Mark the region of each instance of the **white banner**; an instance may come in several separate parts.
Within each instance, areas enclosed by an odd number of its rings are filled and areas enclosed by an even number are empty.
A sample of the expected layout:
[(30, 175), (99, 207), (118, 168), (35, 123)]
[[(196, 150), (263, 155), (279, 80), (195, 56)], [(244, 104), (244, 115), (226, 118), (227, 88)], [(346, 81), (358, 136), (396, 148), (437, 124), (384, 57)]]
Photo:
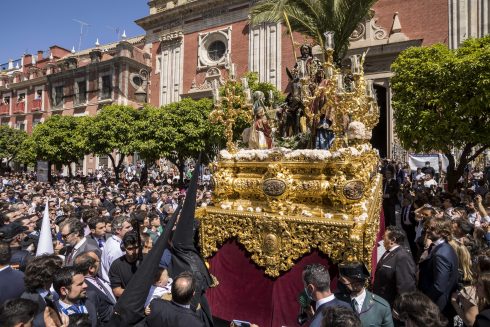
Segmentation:
[(436, 154), (409, 154), (409, 158), (408, 163), (411, 170), (415, 170), (418, 168), (423, 168), (426, 162), (430, 162), (430, 166), (434, 168), (436, 172), (440, 172), (439, 160), (441, 159), (442, 163), (442, 172), (446, 172), (447, 163), (447, 159), (444, 155)]

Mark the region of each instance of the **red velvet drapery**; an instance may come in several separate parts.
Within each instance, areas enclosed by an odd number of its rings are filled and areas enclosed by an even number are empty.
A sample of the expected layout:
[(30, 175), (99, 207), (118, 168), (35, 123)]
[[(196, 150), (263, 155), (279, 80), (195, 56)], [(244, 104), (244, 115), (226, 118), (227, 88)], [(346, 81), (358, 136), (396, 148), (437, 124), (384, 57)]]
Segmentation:
[[(338, 275), (337, 266), (331, 263), (327, 256), (315, 250), (301, 258), (292, 269), (284, 273), (280, 277), (273, 279), (265, 275), (263, 270), (252, 262), (248, 253), (234, 240), (229, 240), (220, 249), (209, 261), (211, 273), (217, 277), (220, 283), (218, 287), (207, 290), (207, 296), (213, 315), (228, 321), (235, 319), (249, 321), (263, 327), (299, 326), (296, 321), (299, 310), (298, 295), (303, 289), (301, 273), (305, 266), (312, 263), (320, 263), (328, 267), (332, 280), (332, 289), (335, 289)], [(384, 232), (384, 216), (381, 212), (380, 226), (377, 241), (381, 239)], [(376, 253), (377, 242), (374, 246), (372, 261), (373, 275), (377, 260)]]

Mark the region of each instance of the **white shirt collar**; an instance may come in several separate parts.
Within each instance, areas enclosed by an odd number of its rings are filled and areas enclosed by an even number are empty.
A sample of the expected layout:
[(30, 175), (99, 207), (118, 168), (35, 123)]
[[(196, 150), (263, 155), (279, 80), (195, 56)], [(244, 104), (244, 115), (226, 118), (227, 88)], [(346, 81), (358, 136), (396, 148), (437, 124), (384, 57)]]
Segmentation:
[(365, 300), (367, 294), (365, 289), (363, 289), (363, 290), (358, 296), (354, 297), (351, 296), (351, 300), (354, 299), (356, 300), (359, 312), (358, 313), (362, 310), (362, 307)]
[(317, 301), (316, 302), (316, 309), (317, 311), (319, 307), (325, 303), (329, 302), (335, 299), (335, 295), (333, 294), (330, 295)]
[(392, 252), (401, 245), (396, 245), (394, 246), (388, 250), (387, 249), (388, 252)]
[(440, 245), (441, 244), (445, 242), (446, 241), (442, 238), (438, 239), (438, 240), (434, 242), (434, 246)]
[(10, 265), (9, 265), (4, 266), (6, 267), (0, 268), (0, 272), (5, 270), (11, 267)]

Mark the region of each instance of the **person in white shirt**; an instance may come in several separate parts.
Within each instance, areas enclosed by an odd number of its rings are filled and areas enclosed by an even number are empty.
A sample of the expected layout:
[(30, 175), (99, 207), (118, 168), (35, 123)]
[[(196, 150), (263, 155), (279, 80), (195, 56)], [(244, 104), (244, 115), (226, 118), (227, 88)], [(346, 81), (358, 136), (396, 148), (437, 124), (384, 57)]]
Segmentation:
[(424, 187), (428, 188), (432, 188), (437, 186), (437, 182), (436, 182), (431, 174), (426, 174), (425, 176)]
[(112, 222), (112, 226), (111, 230), (113, 235), (107, 240), (104, 246), (102, 253), (101, 262), (102, 266), (101, 267), (100, 274), (103, 279), (107, 281), (109, 280), (108, 272), (113, 261), (124, 255), (124, 251), (122, 251), (121, 246), (122, 239), (126, 233), (132, 230), (132, 226), (130, 222), (130, 217), (126, 216), (119, 216), (114, 218)]
[(415, 174), (414, 173), (414, 177), (415, 181), (418, 181), (424, 178), (425, 174), (423, 172), (422, 174), (421, 168), (417, 168), (417, 170)]

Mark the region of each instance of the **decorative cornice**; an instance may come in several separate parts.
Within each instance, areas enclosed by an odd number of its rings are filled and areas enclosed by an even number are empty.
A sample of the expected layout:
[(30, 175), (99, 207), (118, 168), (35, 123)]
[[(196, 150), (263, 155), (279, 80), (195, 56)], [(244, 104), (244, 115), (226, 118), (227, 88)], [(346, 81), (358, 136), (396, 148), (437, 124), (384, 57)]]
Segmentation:
[(218, 16), (220, 13), (218, 9), (219, 6), (227, 6), (229, 11), (234, 11), (242, 8), (236, 5), (242, 4), (249, 7), (252, 1), (248, 0), (212, 0), (210, 1), (194, 1), (179, 5), (136, 20), (135, 23), (147, 31), (162, 25), (175, 26), (183, 25), (193, 21)]
[(183, 34), (184, 35), (182, 31), (177, 31), (175, 32), (167, 33), (160, 36), (159, 38), (161, 42), (168, 42), (176, 40), (183, 38)]

